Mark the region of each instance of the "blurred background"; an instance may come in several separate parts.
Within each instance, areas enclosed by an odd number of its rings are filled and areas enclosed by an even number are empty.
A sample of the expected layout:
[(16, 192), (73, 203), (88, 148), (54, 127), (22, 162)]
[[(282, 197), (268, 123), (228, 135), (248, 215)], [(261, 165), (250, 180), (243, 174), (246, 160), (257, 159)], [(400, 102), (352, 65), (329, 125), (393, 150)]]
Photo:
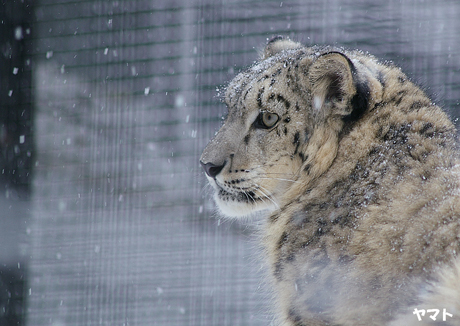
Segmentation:
[(255, 61), (259, 51), (270, 37), (281, 34), (308, 45), (329, 44), (362, 49), (399, 66), (457, 121), (460, 114), (460, 2), (456, 0), (320, 0), (275, 1), (259, 0), (1, 0), (0, 12), (0, 325), (86, 325), (269, 325), (272, 319), (269, 308), (270, 294), (263, 282), (263, 262), (260, 258), (253, 223), (221, 220), (214, 210), (204, 176), (198, 163), (200, 152), (219, 127), (226, 108), (215, 95), (235, 74)]

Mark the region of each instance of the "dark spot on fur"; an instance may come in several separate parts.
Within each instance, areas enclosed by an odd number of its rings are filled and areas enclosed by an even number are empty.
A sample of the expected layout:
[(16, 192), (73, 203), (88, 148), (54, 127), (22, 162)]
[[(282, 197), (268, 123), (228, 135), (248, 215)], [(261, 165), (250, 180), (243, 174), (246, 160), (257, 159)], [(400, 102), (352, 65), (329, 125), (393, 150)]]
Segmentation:
[(288, 311), (288, 317), (289, 321), (296, 323), (300, 322), (302, 318), (301, 317), (297, 311), (292, 308)]
[(244, 138), (244, 142), (247, 146), (248, 144), (250, 139), (250, 135), (249, 134), (245, 136)]
[(272, 78), (269, 86), (273, 86), (276, 82), (276, 79), (274, 78)]
[(407, 94), (407, 92), (406, 90), (402, 90), (397, 93), (393, 99), (395, 105), (398, 106), (399, 106), (402, 101)]
[(314, 244), (318, 243), (318, 238), (314, 238), (314, 237), (308, 240), (303, 242), (300, 246), (300, 248), (304, 249), (310, 246), (310, 245), (314, 245)]
[(286, 243), (289, 238), (289, 236), (286, 231), (284, 232), (283, 232), (279, 240), (278, 239), (277, 247), (275, 248), (279, 249)]
[(355, 259), (349, 256), (350, 255), (340, 254), (338, 259), (339, 263), (343, 264), (347, 264), (353, 261)]
[(263, 86), (259, 91), (257, 99), (257, 102), (260, 109), (263, 106), (262, 101), (263, 94), (265, 90)]
[(320, 211), (321, 210), (323, 210), (329, 207), (329, 206), (328, 202), (323, 202), (319, 204)]
[(376, 146), (374, 147), (372, 147), (368, 154), (368, 156), (373, 156), (379, 153), (380, 153), (380, 147)]
[(302, 152), (299, 152), (298, 154), (302, 161), (303, 162), (307, 161), (306, 160), (307, 157), (308, 159), (308, 154), (306, 158)]
[(298, 132), (296, 132), (294, 136), (293, 144), (298, 144), (299, 142), (300, 137), (300, 133)]
[(296, 257), (295, 252), (290, 253), (288, 256), (287, 256), (285, 260), (288, 262), (292, 262), (294, 261)]
[(337, 217), (334, 217), (331, 221), (333, 225), (338, 225), (342, 228), (346, 227), (351, 225), (353, 220), (352, 217), (353, 216), (349, 213), (345, 214), (347, 215), (337, 215)]
[(377, 102), (371, 110), (375, 110), (380, 107), (383, 107), (385, 104), (381, 102), (378, 103)]
[(275, 264), (273, 273), (276, 280), (281, 281), (282, 281), (283, 277), (282, 276), (283, 268), (283, 264), (281, 260), (278, 260)]
[(335, 215), (333, 219), (331, 219), (332, 224), (335, 225), (340, 223), (344, 218), (344, 216), (342, 215), (337, 215), (336, 217)]
[(320, 227), (315, 231), (315, 236), (321, 236), (325, 234), (326, 232), (324, 228)]
[(293, 79), (294, 79), (292, 75), (288, 73), (287, 75), (286, 73), (286, 86), (288, 86), (288, 88), (291, 88)]
[(282, 69), (280, 68), (281, 69), (276, 69), (278, 70), (271, 75), (272, 77), (276, 77), (280, 75), (282, 73)]
[(298, 103), (296, 103), (295, 108), (296, 111), (300, 111), (300, 108)]
[(305, 172), (309, 173), (309, 172), (311, 168), (311, 164), (307, 164), (304, 169)]
[(376, 138), (380, 139), (384, 136), (383, 131), (384, 127), (383, 129), (383, 126), (380, 126), (377, 131), (376, 134)]
[(256, 81), (259, 83), (269, 78), (269, 76), (267, 75), (265, 75)]
[(274, 223), (278, 220), (279, 216), (279, 214), (274, 214), (269, 217), (269, 221), (270, 223)]
[(384, 89), (386, 85), (385, 81), (385, 78), (382, 72), (380, 71), (379, 70), (377, 77), (378, 80), (381, 84)]
[(247, 96), (252, 88), (253, 87), (249, 87), (246, 91), (243, 97), (243, 100), (246, 100)]
[(427, 124), (426, 122), (420, 130), (420, 134), (422, 135), (426, 134), (427, 131), (433, 128), (433, 124), (428, 122)]
[(286, 136), (288, 132), (287, 128), (284, 128), (284, 133)]
[[(314, 235), (319, 237), (329, 232), (331, 228), (328, 225), (327, 221), (323, 219), (318, 219), (316, 222), (318, 227)], [(328, 206), (326, 202), (324, 207), (323, 209), (320, 204), (319, 208), (322, 210), (326, 207)]]
[(296, 132), (294, 136), (293, 144), (296, 145), (295, 150), (293, 155), (295, 155), (299, 152), (298, 151), (300, 144), (300, 133), (298, 132)]
[(406, 78), (402, 76), (398, 76), (398, 82), (402, 84), (404, 84), (406, 82)]
[(290, 117), (288, 117), (284, 119), (285, 124), (286, 123), (289, 123), (291, 121)]
[(432, 173), (430, 171), (426, 170), (420, 175), (420, 176), (423, 182), (424, 181), (425, 181), (431, 177)]
[(369, 171), (359, 163), (357, 163), (353, 171), (349, 176), (349, 178), (355, 181), (365, 179), (369, 176)]
[(277, 98), (278, 101), (284, 103), (285, 106), (287, 110), (289, 109), (291, 105), (289, 101), (285, 99), (282, 95), (278, 95)]
[(410, 111), (413, 111), (418, 110), (425, 106), (426, 106), (426, 104), (420, 101), (416, 101), (412, 103), (410, 107)]
[(392, 141), (394, 145), (395, 144), (404, 144), (407, 142), (408, 138), (407, 133), (410, 128), (410, 126), (406, 125), (402, 125), (398, 126), (391, 124), (388, 131), (387, 131), (385, 135), (383, 135), (383, 140), (386, 141)]

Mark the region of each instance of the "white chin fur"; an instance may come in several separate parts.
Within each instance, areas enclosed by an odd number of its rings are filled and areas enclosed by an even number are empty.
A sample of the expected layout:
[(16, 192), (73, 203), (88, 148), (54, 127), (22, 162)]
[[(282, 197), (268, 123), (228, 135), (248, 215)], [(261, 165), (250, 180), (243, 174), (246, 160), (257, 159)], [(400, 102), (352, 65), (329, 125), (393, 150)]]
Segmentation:
[(242, 218), (249, 217), (254, 214), (258, 212), (265, 211), (274, 211), (276, 208), (275, 204), (270, 202), (261, 202), (256, 204), (252, 203), (245, 203), (230, 201), (224, 201), (220, 199), (217, 193), (214, 194), (214, 199), (219, 210), (221, 214), (229, 218)]

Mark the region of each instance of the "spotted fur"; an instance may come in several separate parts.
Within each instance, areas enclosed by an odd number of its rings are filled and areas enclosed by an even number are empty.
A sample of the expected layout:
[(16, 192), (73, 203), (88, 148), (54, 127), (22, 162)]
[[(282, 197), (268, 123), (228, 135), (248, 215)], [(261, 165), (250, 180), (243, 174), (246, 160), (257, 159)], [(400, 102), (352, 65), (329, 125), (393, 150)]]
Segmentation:
[[(201, 161), (215, 190), (215, 200), (222, 213), (228, 216), (246, 216), (258, 211), (268, 211), (264, 242), (277, 298), (280, 325), (421, 325), (430, 321), (428, 316), (421, 323), (413, 313), (414, 309), (445, 309), (452, 314), (442, 325), (460, 325), (460, 263), (457, 257), (460, 250), (460, 169), (455, 128), (444, 112), (438, 107), (396, 67), (382, 63), (365, 53), (325, 47), (308, 48), (279, 36), (268, 43), (259, 62), (240, 74), (228, 85), (225, 99), (229, 112), (224, 124), (202, 153)], [(272, 127), (273, 113), (279, 119)]]

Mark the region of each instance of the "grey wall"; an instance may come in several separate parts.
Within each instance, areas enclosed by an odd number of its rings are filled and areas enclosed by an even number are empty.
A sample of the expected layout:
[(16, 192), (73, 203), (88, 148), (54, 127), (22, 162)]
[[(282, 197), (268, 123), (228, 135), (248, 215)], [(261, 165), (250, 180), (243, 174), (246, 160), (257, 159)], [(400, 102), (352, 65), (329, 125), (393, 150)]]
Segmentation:
[(257, 50), (273, 35), (284, 34), (308, 44), (333, 44), (368, 51), (385, 60), (393, 60), (454, 116), (459, 116), (460, 61), (459, 26), (460, 2), (454, 1), (393, 0), (380, 2), (340, 0), (312, 1), (96, 1), (40, 0), (36, 7), (34, 77), (36, 150), (31, 216), (26, 233), (30, 246), (27, 325), (268, 325), (272, 317), (269, 311), (269, 292), (263, 282), (261, 266), (252, 224), (226, 221), (215, 215), (198, 159), (201, 151), (217, 129), (225, 109), (216, 96), (216, 88), (220, 88), (241, 69), (257, 59)]

